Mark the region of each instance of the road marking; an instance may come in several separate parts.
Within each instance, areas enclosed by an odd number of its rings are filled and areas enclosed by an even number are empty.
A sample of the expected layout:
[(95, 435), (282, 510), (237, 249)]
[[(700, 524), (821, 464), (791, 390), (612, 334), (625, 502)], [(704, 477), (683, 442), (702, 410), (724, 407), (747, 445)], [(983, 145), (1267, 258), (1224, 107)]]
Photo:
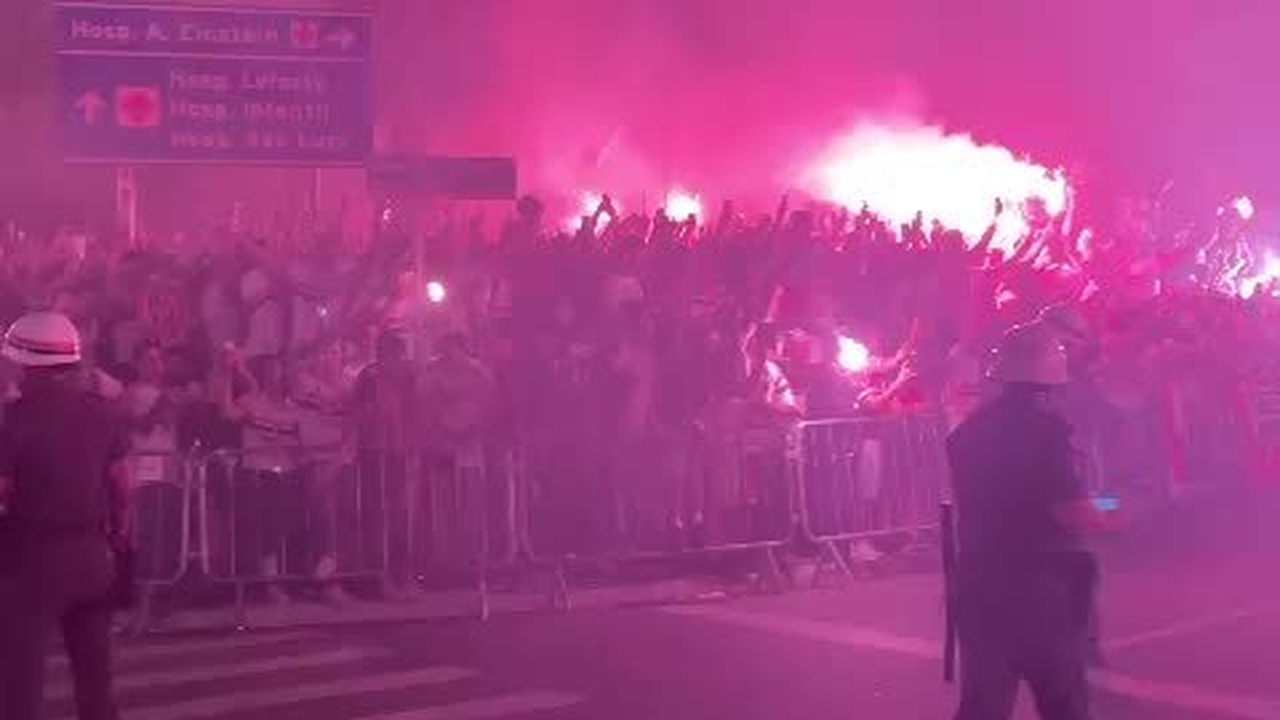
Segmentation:
[[(474, 670), (447, 666), (439, 666), (417, 670), (382, 674), (344, 680), (333, 680), (273, 689), (222, 693), (217, 695), (151, 707), (126, 707), (122, 715), (132, 720), (191, 720), (225, 715), (244, 714), (253, 711), (305, 702), (335, 699), (358, 694), (373, 693), (454, 682), (473, 677), (478, 674)], [(74, 720), (69, 715), (60, 720)]]
[(1163, 705), (1204, 712), (1212, 712), (1218, 715), (1246, 720), (1280, 720), (1280, 702), (1259, 698), (1219, 692), (1180, 684), (1153, 682), (1106, 671), (1092, 674), (1091, 678), (1094, 685), (1111, 693)]
[(569, 694), (545, 692), (525, 692), (453, 704), (360, 718), (360, 720), (491, 720), (504, 717), (554, 711), (574, 706), (584, 702), (585, 698)]
[(722, 622), (774, 632), (791, 636), (838, 643), (843, 645), (883, 651), (920, 658), (940, 660), (942, 655), (940, 644), (932, 641), (896, 635), (872, 629), (792, 617), (745, 612), (702, 606), (667, 607), (664, 612), (671, 614), (706, 618)]
[[(258, 675), (288, 670), (311, 669), (344, 664), (387, 656), (387, 652), (360, 648), (345, 648), (335, 650), (249, 661), (234, 661), (191, 668), (145, 672), (122, 673), (114, 685), (119, 690), (125, 690), (188, 683), (227, 680), (241, 680)], [(68, 678), (49, 684), (45, 697), (51, 701), (73, 698), (73, 685)]]
[[(930, 640), (897, 635), (877, 630), (822, 621), (816, 621), (778, 615), (737, 611), (724, 608), (687, 606), (666, 608), (663, 613), (704, 619), (794, 637), (798, 637), (850, 647), (882, 651), (918, 658), (936, 660), (941, 657), (941, 644)], [(1280, 702), (1179, 684), (1148, 681), (1109, 671), (1099, 671), (1091, 674), (1093, 686), (1110, 693), (1160, 705), (1216, 714), (1242, 720), (1280, 720)]]
[[(313, 633), (274, 633), (272, 634), (247, 634), (221, 638), (195, 638), (181, 642), (118, 646), (115, 655), (115, 660), (128, 662), (144, 660), (175, 659), (188, 658), (194, 652), (206, 652), (276, 645), (313, 638)], [(67, 667), (68, 663), (66, 655), (60, 654), (49, 657), (49, 666), (54, 669)]]
[(1238, 621), (1280, 612), (1280, 603), (1268, 603), (1239, 609), (1235, 611), (1190, 619), (1151, 630), (1120, 637), (1106, 642), (1105, 646), (1107, 650), (1121, 650), (1160, 640), (1169, 639), (1201, 632), (1222, 625)]

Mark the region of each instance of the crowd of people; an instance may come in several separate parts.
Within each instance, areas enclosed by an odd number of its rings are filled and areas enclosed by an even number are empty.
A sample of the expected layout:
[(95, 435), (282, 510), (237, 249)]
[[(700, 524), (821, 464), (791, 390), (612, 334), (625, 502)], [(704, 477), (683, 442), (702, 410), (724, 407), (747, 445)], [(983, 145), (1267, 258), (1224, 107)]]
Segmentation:
[[(471, 467), (521, 468), (532, 479), (533, 534), (551, 551), (719, 543), (785, 532), (776, 500), (789, 428), (803, 418), (959, 415), (979, 396), (985, 351), (1009, 327), (1050, 310), (1075, 336), (1073, 408), (1094, 466), (1109, 486), (1179, 488), (1207, 475), (1260, 478), (1269, 471), (1253, 400), (1276, 374), (1266, 349), (1275, 342), (1275, 305), (1263, 278), (1241, 299), (1240, 279), (1252, 271), (1240, 219), (1223, 218), (1211, 233), (1165, 237), (1141, 221), (1151, 211), (1128, 205), (1115, 220), (1088, 226), (1078, 217), (996, 205), (989, 234), (973, 239), (922, 220), (896, 228), (871, 213), (783, 206), (752, 221), (728, 204), (713, 218), (620, 215), (608, 198), (571, 233), (550, 228), (541, 203), (525, 197), (498, 238), (447, 229), (410, 239), (389, 220), (361, 253), (324, 231), (261, 237), (228, 227), (138, 249), (69, 225), (44, 238), (9, 229), (0, 266), (0, 320), (9, 321), (31, 308), (57, 309), (72, 317), (85, 337), (87, 382), (117, 404), (131, 431), (137, 484), (163, 480), (173, 458), (224, 450), (236, 452), (237, 519), (255, 551), (247, 572), (272, 577), (287, 572), (282, 543), (307, 548), (304, 572), (322, 579), (339, 574), (341, 479), (376, 464), (387, 478), (387, 458), (426, 480)], [(1028, 231), (1013, 248), (994, 249), (995, 228), (1011, 213), (1021, 213)], [(420, 503), (412, 493), (382, 505)]]

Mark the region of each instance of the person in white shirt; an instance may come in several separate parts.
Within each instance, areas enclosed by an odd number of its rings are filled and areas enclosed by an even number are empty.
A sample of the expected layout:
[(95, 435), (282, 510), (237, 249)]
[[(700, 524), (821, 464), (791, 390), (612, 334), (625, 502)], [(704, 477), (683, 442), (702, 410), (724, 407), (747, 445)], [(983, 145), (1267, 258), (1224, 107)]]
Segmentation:
[(743, 413), (742, 440), (743, 465), (740, 491), (743, 504), (746, 539), (766, 539), (781, 536), (788, 521), (786, 471), (781, 461), (791, 423), (802, 418), (804, 410), (803, 401), (792, 385), (782, 365), (783, 356), (781, 338), (775, 326), (761, 324), (749, 332), (744, 342), (746, 380), (742, 388)]
[(177, 423), (178, 403), (174, 393), (166, 385), (166, 369), (163, 351), (155, 342), (147, 342), (139, 347), (134, 362), (135, 378), (124, 388), (121, 404), (129, 420), (129, 454), (126, 461), (140, 517), (151, 518), (137, 527), (139, 549), (144, 551), (137, 559), (148, 574), (169, 573), (181, 559), (176, 557), (181, 537), (181, 500), (173, 485), (181, 480), (181, 464), (178, 452)]
[[(246, 362), (238, 351), (230, 347), (225, 354), (228, 376), (220, 395), (220, 404), (224, 417), (240, 425), (242, 458), (233, 498), (237, 519), (238, 544), (255, 552), (261, 575), (268, 579), (280, 576), (284, 570), (283, 553), (288, 549), (298, 549), (303, 533), (302, 496), (298, 473), (299, 412), (287, 399), (282, 360), (273, 356), (257, 356)], [(274, 602), (285, 602), (289, 598), (277, 584), (267, 586), (268, 598)], [(236, 395), (233, 386), (238, 384), (242, 391)]]
[[(337, 542), (338, 522), (337, 494), (339, 481), (354, 460), (354, 445), (349, 414), (350, 385), (344, 372), (340, 345), (332, 343), (316, 351), (305, 363), (293, 383), (292, 400), (299, 413), (300, 453), (309, 511), (313, 520), (309, 539), (316, 562), (315, 578), (330, 582), (339, 571)], [(329, 583), (324, 590), (325, 598), (336, 603), (349, 599), (339, 586)]]
[(237, 303), (239, 279), (236, 273), (226, 266), (227, 261), (221, 258), (211, 261), (206, 271), (198, 295), (198, 302), (201, 325), (210, 348), (222, 348), (226, 343), (238, 341), (240, 334), (240, 321), (238, 316)]
[(280, 274), (267, 266), (266, 248), (251, 248), (250, 257), (255, 264), (241, 276), (240, 288), (241, 302), (247, 316), (247, 323), (244, 349), (248, 357), (278, 355), (284, 352), (286, 339), (284, 295), (278, 281)]
[[(140, 347), (135, 360), (136, 378), (125, 387), (122, 400), (125, 411), (133, 422), (131, 430), (131, 451), (135, 454), (155, 457), (175, 454), (178, 450), (174, 421), (174, 409), (165, 389), (165, 365), (162, 350), (155, 343), (147, 343)], [(151, 462), (133, 466), (132, 477), (137, 483), (158, 482), (165, 479), (162, 468)]]

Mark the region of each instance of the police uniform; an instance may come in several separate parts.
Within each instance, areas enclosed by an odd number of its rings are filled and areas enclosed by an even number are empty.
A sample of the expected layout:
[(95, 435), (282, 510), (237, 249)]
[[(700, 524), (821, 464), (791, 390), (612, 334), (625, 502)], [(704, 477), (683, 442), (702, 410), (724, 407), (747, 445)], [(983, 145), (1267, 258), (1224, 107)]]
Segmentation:
[(53, 313), (35, 313), (19, 319), (5, 337), (3, 355), (25, 367), (21, 397), (7, 410), (0, 438), (0, 482), (4, 482), (3, 557), (0, 566), (0, 719), (34, 720), (43, 701), (43, 673), (47, 634), (53, 625), (61, 629), (75, 683), (79, 720), (118, 720), (113, 697), (110, 661), (111, 592), (117, 588), (117, 565), (112, 528), (120, 526), (123, 475), (119, 475), (127, 446), (125, 431), (103, 400), (86, 392), (77, 368), (80, 356), (78, 333), (68, 319)]
[(1086, 670), (1089, 653), (1089, 617), (1097, 569), (1079, 531), (1062, 517), (1064, 510), (1087, 503), (1085, 486), (1075, 469), (1070, 426), (1045, 404), (1045, 389), (1067, 381), (1066, 354), (1057, 335), (1041, 324), (1012, 329), (1002, 344), (992, 376), (1004, 383), (1002, 394), (976, 411), (948, 437), (947, 450), (959, 519), (956, 600), (960, 647), (962, 696), (956, 720), (1006, 720), (1012, 714), (1019, 685), (1024, 680), (1032, 690), (1040, 716), (1048, 720), (1085, 720), (1090, 716)]

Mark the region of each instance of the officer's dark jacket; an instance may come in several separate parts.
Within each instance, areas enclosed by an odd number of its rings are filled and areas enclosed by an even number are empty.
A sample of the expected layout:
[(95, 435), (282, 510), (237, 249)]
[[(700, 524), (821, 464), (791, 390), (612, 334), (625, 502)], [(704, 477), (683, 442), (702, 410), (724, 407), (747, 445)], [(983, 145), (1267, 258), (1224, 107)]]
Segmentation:
[(1081, 538), (1063, 526), (1053, 515), (1053, 508), (1086, 498), (1086, 489), (1077, 472), (1069, 424), (1037, 401), (1032, 391), (1014, 388), (980, 408), (953, 432), (947, 440), (947, 450), (958, 513), (958, 540), (961, 563), (965, 566), (1007, 570), (1038, 565), (1048, 556), (1082, 549)]
[(44, 537), (105, 532), (110, 512), (109, 469), (113, 463), (124, 458), (128, 450), (128, 436), (123, 419), (102, 399), (86, 392), (71, 378), (51, 378), (25, 389), (23, 397), (6, 407), (0, 433), (0, 472), (13, 483), (6, 520), (9, 543), (39, 541)]

